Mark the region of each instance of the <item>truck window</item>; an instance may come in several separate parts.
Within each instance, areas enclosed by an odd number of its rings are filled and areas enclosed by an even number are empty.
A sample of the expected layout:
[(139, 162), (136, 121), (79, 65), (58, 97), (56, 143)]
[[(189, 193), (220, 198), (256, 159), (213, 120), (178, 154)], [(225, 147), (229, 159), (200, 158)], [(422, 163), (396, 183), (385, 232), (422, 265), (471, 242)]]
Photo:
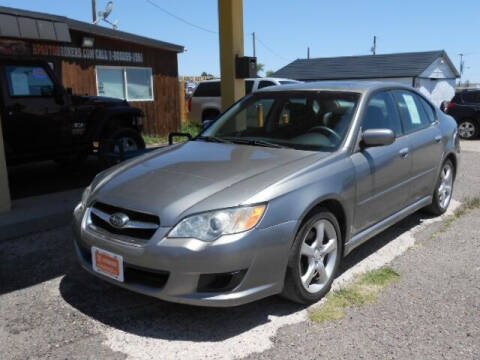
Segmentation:
[(6, 74), (8, 81), (9, 92), (11, 97), (22, 96), (30, 96), (34, 97), (45, 96), (52, 96), (54, 91), (54, 85), (52, 80), (43, 67), (35, 66), (18, 66), (12, 65), (10, 66), (6, 66)]
[(221, 96), (220, 83), (219, 81), (211, 81), (209, 82), (203, 82), (199, 83), (193, 96), (196, 97), (219, 97)]
[(258, 89), (261, 89), (262, 88), (277, 85), (273, 82), (271, 81), (267, 81), (263, 80), (259, 82)]

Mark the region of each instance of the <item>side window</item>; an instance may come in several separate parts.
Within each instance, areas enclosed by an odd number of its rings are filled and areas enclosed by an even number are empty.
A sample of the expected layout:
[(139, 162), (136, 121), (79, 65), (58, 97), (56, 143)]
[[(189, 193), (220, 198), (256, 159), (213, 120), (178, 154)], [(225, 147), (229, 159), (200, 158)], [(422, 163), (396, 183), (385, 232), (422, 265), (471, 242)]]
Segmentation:
[(53, 96), (54, 90), (54, 85), (52, 80), (43, 67), (35, 66), (12, 66), (14, 65), (5, 67), (8, 83), (10, 96), (14, 97), (17, 96), (29, 96), (34, 97), (49, 96)]
[(245, 83), (245, 94), (247, 95), (251, 93), (253, 88), (254, 82), (253, 80), (246, 80)]
[(478, 93), (475, 91), (469, 91), (464, 93), (463, 94), (463, 99), (465, 103), (476, 103), (480, 102), (480, 93)]
[(271, 81), (262, 80), (262, 82), (261, 80), (258, 86), (258, 89), (264, 88), (265, 87), (277, 85)]
[(193, 96), (196, 97), (220, 97), (221, 95), (220, 85), (220, 81), (208, 81), (210, 82), (205, 82), (199, 83), (199, 84)]
[(436, 121), (436, 115), (435, 111), (432, 107), (426, 100), (421, 97), (417, 97), (423, 108), (424, 112), (427, 117), (429, 122), (432, 123)]
[(397, 90), (395, 93), (398, 105), (401, 115), (405, 133), (409, 133), (415, 131), (428, 127), (430, 123), (422, 108), (419, 105), (418, 96), (408, 91), (401, 90)]
[(397, 137), (402, 134), (402, 129), (400, 119), (390, 92), (381, 92), (374, 95), (370, 100), (368, 104), (366, 114), (363, 121), (362, 126), (363, 131), (370, 129), (391, 129)]

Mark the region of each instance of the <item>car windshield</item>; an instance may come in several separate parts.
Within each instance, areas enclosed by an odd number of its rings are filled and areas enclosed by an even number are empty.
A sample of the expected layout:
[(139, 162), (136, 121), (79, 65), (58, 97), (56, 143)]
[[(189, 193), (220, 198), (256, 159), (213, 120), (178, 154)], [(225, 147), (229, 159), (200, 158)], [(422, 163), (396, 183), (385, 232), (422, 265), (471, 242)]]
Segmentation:
[(245, 98), (233, 106), (223, 114), (196, 139), (211, 140), (234, 142), (258, 146), (287, 147), (301, 150), (324, 151), (335, 151), (342, 143), (350, 126), (360, 94), (349, 92), (322, 91), (313, 93), (300, 92), (296, 93), (259, 93)]

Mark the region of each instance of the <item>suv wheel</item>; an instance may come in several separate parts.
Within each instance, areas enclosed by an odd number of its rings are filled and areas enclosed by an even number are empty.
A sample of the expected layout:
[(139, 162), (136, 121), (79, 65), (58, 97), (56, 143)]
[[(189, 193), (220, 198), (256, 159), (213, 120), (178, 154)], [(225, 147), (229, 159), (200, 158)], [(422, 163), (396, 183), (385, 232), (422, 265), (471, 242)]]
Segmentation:
[(204, 111), (204, 112), (202, 116), (202, 122), (206, 120), (215, 120), (218, 116), (220, 113), (219, 111), (212, 109)]
[(286, 276), (284, 289), (281, 295), (295, 302), (305, 304), (315, 303), (328, 293), (338, 270), (342, 254), (342, 238), (338, 221), (332, 213), (324, 209), (312, 216), (304, 223), (297, 234), (291, 250)]
[(477, 137), (479, 132), (479, 127), (477, 122), (473, 120), (469, 119), (464, 119), (459, 122), (458, 127), (458, 131), (459, 135), (462, 139), (466, 139), (468, 140), (473, 139)]
[(122, 160), (114, 155), (120, 155), (123, 149), (124, 153), (140, 151), (145, 149), (145, 143), (140, 133), (134, 129), (128, 128), (120, 128), (115, 130), (106, 137), (101, 140), (99, 150), (102, 160), (106, 165), (110, 166), (120, 162)]

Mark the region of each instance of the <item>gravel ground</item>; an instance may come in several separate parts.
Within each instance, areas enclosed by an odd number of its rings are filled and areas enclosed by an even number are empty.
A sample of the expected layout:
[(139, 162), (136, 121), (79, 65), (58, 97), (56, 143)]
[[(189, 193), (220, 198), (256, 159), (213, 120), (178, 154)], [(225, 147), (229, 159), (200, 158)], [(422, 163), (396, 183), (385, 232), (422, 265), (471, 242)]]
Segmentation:
[[(438, 357), (479, 358), (479, 288), (480, 272), (478, 258), (480, 245), (471, 240), (479, 237), (479, 212), (467, 215), (453, 224), (450, 230), (433, 241), (425, 240), (441, 226), (437, 219), (427, 220), (420, 214), (415, 214), (370, 241), (347, 257), (340, 278), (347, 279), (355, 272), (391, 261), (416, 241), (421, 243), (394, 260), (392, 265), (401, 275), (401, 281), (385, 291), (377, 303), (349, 311), (345, 320), (318, 325), (307, 321), (307, 310), (275, 297), (233, 309), (208, 309), (171, 304), (123, 290), (92, 277), (80, 269), (73, 255), (70, 229), (66, 227), (17, 239), (0, 245), (0, 359), (169, 359), (238, 358), (248, 356), (252, 358), (360, 358), (433, 358)], [(473, 145), (464, 153), (454, 195), (458, 201), (480, 194), (480, 147)]]

